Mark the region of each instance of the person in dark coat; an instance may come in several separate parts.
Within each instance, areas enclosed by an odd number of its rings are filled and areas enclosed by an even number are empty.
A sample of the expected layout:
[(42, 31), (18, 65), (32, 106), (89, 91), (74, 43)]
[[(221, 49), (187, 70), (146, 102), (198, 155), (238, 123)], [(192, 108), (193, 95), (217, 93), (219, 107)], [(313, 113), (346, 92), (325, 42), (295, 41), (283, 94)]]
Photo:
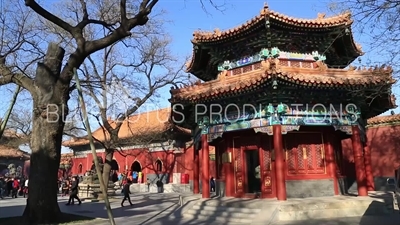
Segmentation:
[(122, 192), (123, 190), (124, 197), (121, 203), (121, 206), (122, 208), (125, 201), (125, 200), (129, 200), (128, 201), (132, 207), (133, 205), (131, 201), (129, 193), (130, 194), (131, 194), (130, 189), (131, 182), (129, 179), (126, 184), (124, 186)]
[(211, 192), (215, 192), (215, 182), (214, 177), (211, 177), (210, 180), (210, 184)]
[(72, 204), (74, 199), (77, 199), (79, 203), (77, 204), (80, 205), (81, 203), (81, 201), (78, 196), (78, 185), (79, 183), (77, 178), (75, 177), (72, 178), (72, 183), (70, 196), (67, 204), (65, 205), (70, 205), (72, 200)]

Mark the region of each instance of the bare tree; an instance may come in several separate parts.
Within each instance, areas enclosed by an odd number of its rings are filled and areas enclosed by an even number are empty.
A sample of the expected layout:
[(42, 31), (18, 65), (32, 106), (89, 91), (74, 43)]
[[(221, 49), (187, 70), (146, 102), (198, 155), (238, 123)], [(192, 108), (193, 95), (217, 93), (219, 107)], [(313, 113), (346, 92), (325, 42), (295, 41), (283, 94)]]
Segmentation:
[[(25, 0), (25, 5), (35, 13), (27, 17), (21, 16), (21, 12), (25, 12), (25, 8), (13, 13), (18, 19), (10, 30), (17, 28), (17, 33), (9, 36), (8, 42), (19, 40), (23, 44), (13, 45), (26, 52), (28, 47), (32, 49), (32, 45), (38, 47), (36, 39), (25, 32), (26, 26), (21, 27), (20, 23), (28, 19), (33, 23), (38, 21), (33, 17), (37, 15), (64, 32), (66, 36), (57, 43), (49, 43), (43, 62), (38, 63), (34, 75), (27, 74), (27, 68), (22, 68), (16, 64), (12, 63), (13, 56), (20, 61), (42, 53), (39, 49), (30, 50), (29, 55), (17, 54), (8, 54), (2, 57), (0, 69), (0, 85), (15, 83), (27, 90), (31, 94), (33, 101), (33, 118), (32, 133), (30, 145), (32, 152), (30, 174), (30, 193), (24, 215), (30, 222), (41, 223), (48, 223), (57, 222), (61, 214), (57, 201), (57, 186), (56, 182), (61, 150), (61, 143), (64, 130), (64, 122), (69, 110), (67, 104), (72, 89), (71, 84), (74, 68), (79, 68), (89, 55), (108, 47), (132, 35), (131, 30), (146, 24), (158, 0), (139, 0), (133, 1), (119, 0), (102, 0), (96, 1), (70, 0), (70, 7), (64, 9), (63, 14), (56, 15), (34, 0)], [(89, 31), (96, 28), (108, 29), (107, 33), (94, 36), (88, 36)], [(71, 20), (74, 10), (79, 8), (79, 12), (75, 16), (75, 20)], [(66, 55), (65, 49), (60, 46), (68, 46), (71, 51)], [(67, 45), (64, 41), (68, 41), (70, 36), (72, 45)], [(9, 20), (1, 25), (9, 26)], [(7, 52), (15, 52), (14, 47)], [(40, 30), (42, 37), (46, 34)], [(55, 38), (51, 34), (49, 38)], [(17, 38), (22, 36), (21, 41)], [(22, 49), (22, 45), (27, 47)]]
[(372, 58), (363, 59), (362, 64), (371, 66), (371, 63), (376, 63), (390, 65), (393, 67), (393, 72), (396, 77), (399, 75), (400, 61), (400, 48), (398, 47), (400, 43), (400, 0), (384, 0), (380, 1), (376, 0), (352, 0), (344, 1), (340, 0), (338, 1), (331, 1), (330, 6), (331, 10), (335, 12), (342, 12), (346, 10), (351, 10), (354, 21), (354, 28), (361, 34), (365, 47), (362, 49)]
[[(24, 106), (17, 105), (14, 111), (10, 114), (9, 121), (6, 128), (15, 132), (18, 137), (19, 138), (9, 142), (8, 141), (7, 145), (17, 147), (22, 144), (28, 144), (32, 134), (32, 114), (31, 109), (23, 107)], [(70, 117), (74, 114), (67, 116), (64, 128), (64, 135), (71, 137), (77, 137), (83, 135), (84, 129), (79, 127), (76, 120), (70, 119), (67, 117)]]
[[(174, 57), (170, 49), (170, 37), (165, 33), (160, 21), (153, 21), (140, 28), (132, 35), (133, 37), (126, 39), (122, 42), (116, 43), (91, 56), (88, 56), (87, 60), (83, 65), (82, 71), (84, 83), (84, 90), (88, 95), (96, 107), (92, 110), (92, 115), (97, 119), (106, 139), (101, 142), (106, 150), (105, 162), (103, 169), (103, 181), (108, 184), (114, 150), (119, 147), (119, 134), (121, 126), (125, 120), (129, 120), (129, 116), (135, 113), (144, 104), (157, 96), (161, 90), (169, 85), (176, 85), (188, 79), (183, 72), (183, 62), (179, 62), (178, 58)], [(113, 123), (108, 119), (112, 118)], [(94, 115), (93, 112), (99, 112)]]
[(14, 107), (16, 103), (18, 96), (19, 92), (20, 94), (21, 87), (19, 86), (17, 86), (16, 90), (15, 90), (10, 103), (9, 107), (6, 112), (3, 118), (0, 118), (0, 139), (1, 139), (6, 128), (6, 126), (12, 113)]

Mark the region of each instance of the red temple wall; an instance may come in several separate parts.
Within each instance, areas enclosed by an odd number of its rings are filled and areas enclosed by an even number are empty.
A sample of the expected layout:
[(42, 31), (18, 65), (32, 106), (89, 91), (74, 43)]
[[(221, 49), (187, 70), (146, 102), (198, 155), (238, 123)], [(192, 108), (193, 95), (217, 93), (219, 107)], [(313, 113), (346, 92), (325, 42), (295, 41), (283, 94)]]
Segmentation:
[[(124, 150), (121, 152), (114, 152), (114, 159), (117, 163), (119, 168), (119, 172), (123, 172), (130, 171), (132, 164), (136, 161), (140, 163), (144, 177), (144, 181), (146, 178), (146, 174), (152, 174), (159, 173), (170, 174), (169, 178), (169, 182), (172, 182), (172, 173), (182, 173), (189, 174), (189, 179), (193, 179), (193, 147), (188, 147), (190, 148), (185, 149), (183, 153), (174, 153), (174, 151), (159, 151), (149, 152), (145, 149), (140, 149)], [(73, 163), (71, 171), (72, 174), (79, 174), (79, 165), (82, 165), (82, 174), (91, 169), (93, 158), (91, 153), (84, 158), (73, 158)], [(159, 160), (162, 162), (162, 171), (156, 171), (156, 161)], [(105, 153), (98, 153), (96, 154), (104, 160), (105, 156)]]
[(178, 173), (189, 174), (189, 180), (193, 180), (194, 158), (194, 149), (191, 145), (191, 147), (187, 148), (185, 152), (184, 153), (179, 155), (177, 165), (177, 171)]
[[(88, 166), (87, 159), (88, 158), (73, 158), (72, 168), (71, 170), (72, 174), (77, 174), (84, 173), (88, 170), (90, 170), (90, 166), (91, 166), (90, 164), (88, 169), (87, 166)], [(79, 165), (82, 165), (82, 172), (79, 171)]]
[[(367, 147), (369, 147), (371, 151), (371, 162), (372, 172), (374, 177), (387, 177), (394, 176), (394, 171), (400, 167), (400, 126), (392, 125), (394, 126), (383, 126), (371, 127), (367, 129)], [(351, 140), (349, 138), (342, 141), (343, 156), (344, 160), (345, 168), (345, 172), (347, 176), (354, 177), (355, 175), (354, 164), (354, 160)]]

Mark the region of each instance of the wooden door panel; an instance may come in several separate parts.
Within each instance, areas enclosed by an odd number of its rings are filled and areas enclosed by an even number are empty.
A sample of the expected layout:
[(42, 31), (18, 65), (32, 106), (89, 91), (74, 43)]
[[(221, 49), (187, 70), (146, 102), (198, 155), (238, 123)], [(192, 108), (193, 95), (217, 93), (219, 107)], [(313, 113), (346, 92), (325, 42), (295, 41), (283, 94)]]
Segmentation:
[(285, 139), (286, 158), (287, 166), (287, 171), (288, 175), (298, 175), (317, 174), (321, 174), (325, 173), (325, 155), (323, 143), (322, 139), (323, 138), (319, 139), (320, 133), (298, 133), (294, 134), (289, 134), (284, 137)]
[(276, 197), (274, 185), (275, 185), (274, 172), (272, 158), (272, 142), (271, 137), (267, 136), (266, 137), (261, 139), (261, 147), (259, 151), (260, 157), (261, 182), (261, 190), (262, 198), (272, 198)]
[(241, 194), (242, 196), (244, 192), (243, 188), (244, 186), (243, 177), (243, 159), (241, 147), (241, 144), (238, 138), (234, 139), (234, 165), (235, 179), (236, 177), (235, 184), (236, 194), (240, 196)]

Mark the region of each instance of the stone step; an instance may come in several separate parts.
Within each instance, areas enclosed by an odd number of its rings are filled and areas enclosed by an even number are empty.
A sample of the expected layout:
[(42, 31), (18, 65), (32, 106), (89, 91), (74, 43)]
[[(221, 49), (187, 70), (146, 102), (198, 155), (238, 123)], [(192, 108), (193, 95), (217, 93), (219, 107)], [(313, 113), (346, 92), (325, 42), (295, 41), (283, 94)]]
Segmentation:
[(278, 216), (280, 221), (297, 220), (306, 220), (310, 218), (321, 219), (329, 218), (350, 217), (356, 217), (368, 215), (373, 215), (377, 216), (382, 215), (389, 215), (393, 213), (393, 206), (387, 202), (379, 200), (372, 200), (357, 200), (340, 201), (324, 202), (325, 201), (318, 202), (306, 203), (288, 204), (284, 204), (279, 207), (279, 211)]
[(184, 218), (186, 219), (193, 220), (204, 220), (210, 222), (219, 222), (225, 224), (229, 223), (230, 224), (236, 223), (237, 224), (250, 224), (252, 223), (252, 219), (248, 214), (247, 218), (236, 218), (232, 217), (214, 216), (203, 215), (197, 214), (198, 215), (189, 214), (185, 214)]
[(198, 201), (195, 205), (210, 206), (220, 206), (232, 208), (242, 208), (255, 209), (259, 209), (263, 207), (267, 201), (269, 202), (269, 200), (247, 200), (238, 199), (222, 200), (214, 199), (211, 199), (207, 200)]
[(380, 207), (388, 207), (394, 203), (387, 198), (387, 201), (380, 199), (373, 200), (369, 199), (360, 199), (358, 200), (338, 200), (326, 201), (322, 200), (318, 201), (308, 201), (289, 203), (282, 204), (280, 207), (281, 211), (295, 211), (319, 209), (338, 209), (357, 208)]
[(221, 206), (203, 205), (197, 203), (197, 204), (194, 205), (192, 209), (199, 211), (221, 212), (238, 213), (242, 213), (247, 215), (250, 214), (255, 214), (261, 211), (261, 209), (243, 208), (231, 207)]
[(252, 214), (241, 212), (229, 211), (225, 211), (221, 210), (215, 211), (200, 209), (190, 209), (185, 213), (193, 215), (216, 216), (238, 218), (246, 218), (250, 215), (252, 215)]
[[(193, 205), (193, 207), (185, 212), (184, 217), (188, 219), (204, 220), (218, 222), (227, 223), (250, 224), (253, 220), (256, 215), (261, 212), (261, 208), (248, 208), (241, 200), (240, 202), (236, 201), (233, 203), (243, 203), (241, 204), (232, 204), (233, 202), (214, 200), (207, 200), (205, 201), (199, 201)], [(237, 207), (231, 207), (233, 206), (239, 206)], [(249, 206), (249, 204), (246, 205)]]
[(353, 209), (330, 209), (328, 210), (324, 209), (320, 210), (298, 211), (283, 212), (279, 212), (278, 216), (278, 220), (281, 221), (292, 221), (307, 220), (311, 218), (316, 219), (338, 218), (347, 217), (358, 217), (367, 215), (371, 216), (374, 215), (378, 216), (384, 214), (389, 215), (391, 214), (386, 212), (374, 213), (366, 213), (366, 209), (355, 208)]

